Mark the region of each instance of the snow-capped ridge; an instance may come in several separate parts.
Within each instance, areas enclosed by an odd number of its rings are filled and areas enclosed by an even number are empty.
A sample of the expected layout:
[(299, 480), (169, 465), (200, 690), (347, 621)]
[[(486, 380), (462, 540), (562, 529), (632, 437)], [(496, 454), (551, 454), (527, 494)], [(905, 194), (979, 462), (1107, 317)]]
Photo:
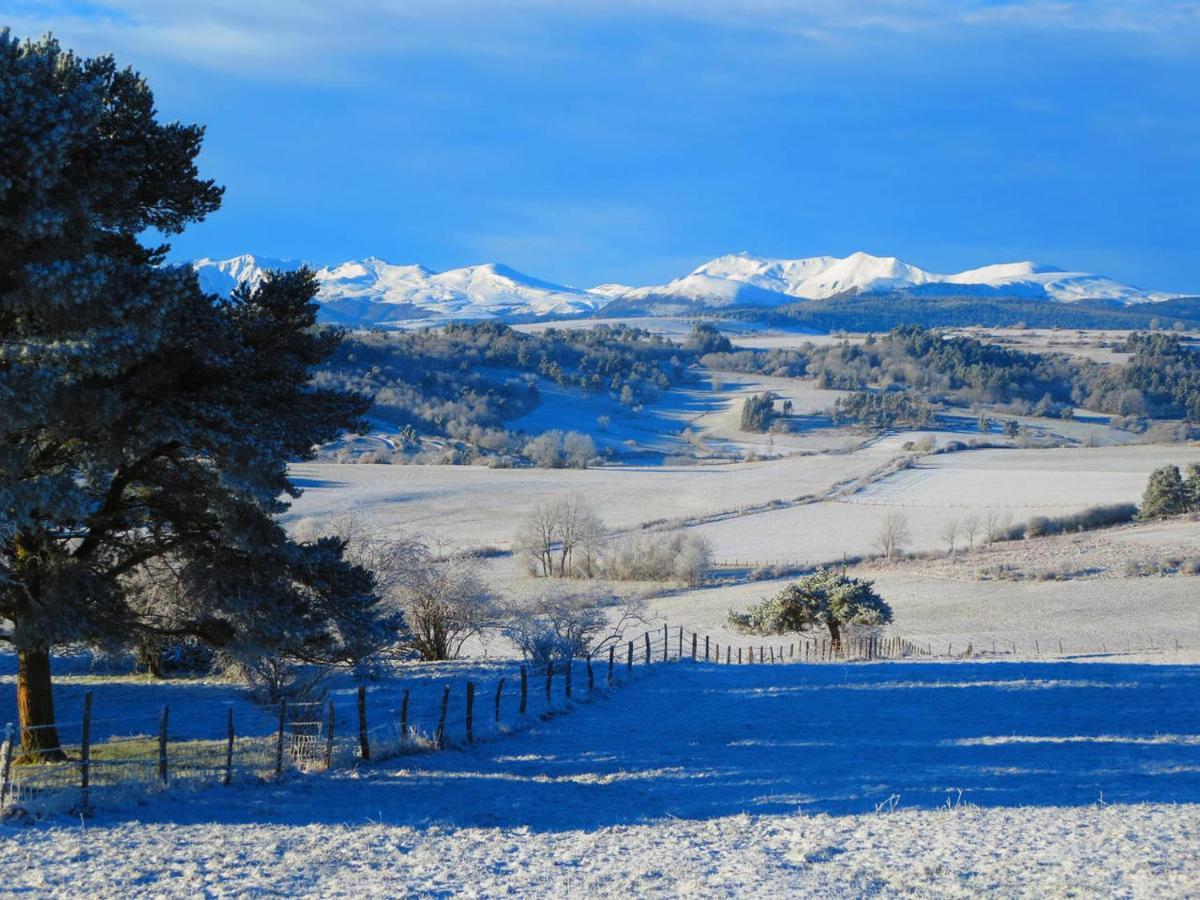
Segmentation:
[[(1148, 291), (1096, 274), (1069, 271), (1027, 260), (987, 265), (950, 274), (933, 273), (893, 256), (876, 256), (859, 250), (845, 257), (821, 256), (791, 259), (767, 258), (744, 252), (722, 255), (665, 284), (639, 287), (607, 282), (585, 290), (540, 279), (494, 261), (437, 272), (417, 263), (395, 264), (374, 256), (315, 268), (324, 319), (351, 326), (433, 324), (457, 320), (567, 318), (604, 311), (608, 314), (680, 314), (696, 310), (746, 306), (770, 307), (847, 295), (965, 296), (1070, 302), (1101, 300), (1125, 305), (1170, 299), (1178, 295)], [(226, 295), (240, 284), (258, 285), (269, 269), (293, 270), (306, 263), (243, 254), (226, 260), (200, 259), (193, 264), (206, 291)]]

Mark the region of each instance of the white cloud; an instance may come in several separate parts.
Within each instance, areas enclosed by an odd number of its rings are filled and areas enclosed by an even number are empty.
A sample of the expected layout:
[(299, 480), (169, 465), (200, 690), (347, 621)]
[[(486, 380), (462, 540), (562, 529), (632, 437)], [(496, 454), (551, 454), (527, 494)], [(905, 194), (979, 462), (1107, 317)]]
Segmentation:
[(847, 42), (862, 34), (905, 36), (955, 29), (972, 31), (1111, 32), (1175, 43), (1186, 41), (1193, 50), (1200, 27), (1200, 0), (733, 0), (577, 0), (568, 4), (555, 0), (348, 0), (336, 4), (323, 0), (186, 0), (95, 0), (85, 6), (68, 0), (51, 0), (8, 17), (16, 33), (32, 36), (52, 29), (69, 44), (89, 53), (107, 51), (281, 81), (370, 78), (364, 58), (435, 52), (516, 58), (527, 52), (553, 53), (560, 49), (545, 37), (556, 23), (597, 24), (630, 23), (630, 27), (661, 27), (672, 20), (715, 25), (733, 32), (765, 32), (814, 43)]

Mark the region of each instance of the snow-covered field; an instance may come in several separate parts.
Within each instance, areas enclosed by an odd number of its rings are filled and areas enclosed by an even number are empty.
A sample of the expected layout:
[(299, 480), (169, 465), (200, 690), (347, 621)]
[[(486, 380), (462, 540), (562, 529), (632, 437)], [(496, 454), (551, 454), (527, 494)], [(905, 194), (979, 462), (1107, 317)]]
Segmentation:
[(247, 785), (166, 796), (144, 807), (105, 811), (92, 821), (1, 828), (0, 883), (13, 894), (115, 896), (501, 896), (744, 896), (752, 893), (927, 896), (1058, 895), (1191, 896), (1200, 885), (1200, 669), (1185, 666), (994, 662), (732, 667), (680, 664), (662, 667), (628, 688), (509, 738), (454, 752), (420, 755), (272, 785)]
[[(923, 551), (940, 549), (945, 522), (990, 512), (1018, 523), (1034, 515), (1059, 515), (1094, 505), (1139, 500), (1150, 471), (1169, 462), (1183, 466), (1200, 458), (1200, 449), (1184, 445), (1121, 446), (1080, 449), (976, 450), (926, 457), (913, 466), (861, 487), (856, 484), (902, 456), (903, 434), (877, 442), (855, 452), (796, 455), (758, 462), (684, 466), (624, 466), (583, 470), (493, 469), (465, 466), (390, 466), (311, 463), (295, 466), (293, 472), (305, 492), (288, 515), (289, 520), (333, 518), (351, 512), (382, 533), (421, 531), (467, 546), (509, 547), (520, 520), (535, 503), (556, 495), (577, 494), (586, 498), (610, 528), (624, 529), (648, 522), (750, 508), (756, 512), (698, 526), (696, 530), (710, 540), (718, 560), (829, 562), (870, 553), (881, 521), (891, 511), (906, 514), (912, 537), (906, 549)], [(838, 499), (768, 510), (766, 503), (827, 495)]]
[(404, 529), (440, 534), (466, 545), (508, 546), (522, 516), (539, 501), (562, 494), (584, 495), (610, 527), (623, 528), (654, 520), (689, 516), (822, 492), (841, 481), (864, 476), (891, 460), (893, 453), (885, 450), (849, 455), (796, 456), (756, 463), (679, 466), (615, 467), (580, 470), (496, 469), (465, 466), (390, 466), (307, 463), (292, 468), (305, 493), (293, 506), (288, 520), (339, 516), (351, 511), (385, 533)]
[(994, 514), (1000, 521), (1023, 522), (1033, 515), (1056, 516), (1096, 505), (1139, 502), (1150, 471), (1165, 464), (1184, 466), (1200, 458), (1200, 449), (1186, 446), (1128, 446), (1083, 449), (979, 450), (933, 456), (833, 501), (766, 511), (761, 514), (702, 525), (696, 529), (713, 543), (717, 559), (758, 562), (788, 560), (814, 564), (872, 553), (881, 521), (890, 512), (905, 515), (910, 535), (906, 550), (929, 551), (945, 548), (942, 533), (948, 522)]
[[(0, 886), (31, 895), (579, 896), (780, 895), (1193, 895), (1200, 889), (1200, 611), (1195, 578), (1176, 568), (1166, 576), (1134, 577), (1120, 567), (1135, 556), (1186, 556), (1200, 524), (1179, 520), (993, 547), (954, 557), (860, 566), (895, 610), (888, 630), (947, 656), (969, 653), (985, 661), (757, 666), (669, 665), (561, 715), (497, 729), (479, 715), (479, 745), (269, 783), (173, 792), (101, 811), (95, 820), (0, 826)], [(1152, 468), (1200, 460), (1200, 448), (1183, 445), (983, 450), (909, 458), (916, 434), (747, 436), (736, 430), (741, 397), (766, 388), (791, 397), (803, 413), (818, 413), (834, 396), (787, 380), (723, 376), (673, 392), (659, 408), (611, 416), (606, 441), (668, 455), (688, 428), (719, 449), (779, 456), (755, 462), (555, 470), (308, 463), (293, 469), (303, 491), (287, 521), (355, 516), (377, 535), (417, 531), (446, 544), (507, 550), (525, 512), (542, 499), (577, 493), (616, 531), (671, 519), (710, 539), (717, 560), (821, 563), (870, 553), (883, 516), (899, 511), (909, 519), (909, 550), (937, 551), (946, 522), (993, 513), (1014, 521), (1138, 499)], [(273, 719), (225, 682), (210, 680), (165, 683), (87, 673), (67, 664), (57, 687), (62, 719), (74, 720), (85, 690), (95, 690), (97, 737), (153, 732), (156, 710), (171, 703), (172, 739), (216, 737), (230, 705), (246, 734), (270, 734)], [(497, 639), (468, 648), (476, 658), (460, 664), (412, 667), (371, 687), (372, 726), (380, 727), (410, 687), (412, 722), (427, 733), (436, 719), (442, 684), (476, 680), (486, 710), (501, 674), (513, 675), (512, 648)], [(728, 644), (727, 613), (778, 591), (787, 579), (747, 581), (748, 572), (719, 569), (721, 583), (693, 589), (631, 583), (612, 586), (624, 595), (654, 589), (644, 608), (647, 623), (681, 625)], [(546, 404), (520, 426), (594, 428), (598, 407), (570, 391), (547, 391)], [(493, 588), (513, 596), (545, 587), (502, 552), (484, 563)], [(339, 735), (354, 734), (353, 686), (333, 684)], [(463, 691), (455, 688), (448, 713), (460, 745)], [(0, 700), (14, 706), (12, 672), (0, 669)], [(1071, 580), (1039, 580), (1042, 569), (1061, 571)], [(508, 711), (515, 701), (511, 679), (502, 698)]]
[[(1061, 655), (1074, 657), (1114, 660), (1130, 658), (1200, 663), (1200, 579), (1188, 576), (1032, 582), (970, 581), (928, 575), (920, 566), (852, 569), (851, 574), (871, 578), (893, 609), (895, 621), (887, 632), (903, 635), (938, 654), (963, 653), (970, 644), (974, 653), (1012, 655), (1025, 659)], [(787, 578), (674, 592), (650, 599), (646, 614), (653, 623), (672, 622), (709, 635), (722, 643), (747, 641), (727, 628), (727, 613), (773, 595), (791, 581)]]

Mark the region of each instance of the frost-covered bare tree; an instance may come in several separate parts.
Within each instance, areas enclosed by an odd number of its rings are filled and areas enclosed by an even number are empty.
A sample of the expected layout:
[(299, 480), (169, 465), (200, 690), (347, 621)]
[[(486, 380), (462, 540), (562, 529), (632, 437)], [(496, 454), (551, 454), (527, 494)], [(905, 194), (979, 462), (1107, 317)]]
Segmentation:
[(536, 504), (524, 520), (514, 540), (514, 551), (526, 557), (534, 574), (544, 577), (592, 576), (595, 572), (599, 553), (604, 541), (606, 531), (602, 522), (589, 504), (579, 495), (565, 495)]
[(596, 448), (593, 439), (587, 434), (575, 431), (565, 432), (555, 429), (545, 432), (532, 438), (525, 443), (524, 454), (537, 466), (543, 468), (586, 468), (596, 456)]
[(404, 626), (392, 634), (390, 644), (414, 652), (423, 660), (444, 660), (458, 658), (466, 641), (496, 624), (502, 612), (499, 596), (488, 587), (477, 556), (442, 546), (419, 535), (407, 534), (386, 537), (372, 534), (362, 521), (352, 516), (343, 516), (324, 523), (308, 519), (298, 523), (295, 530), (298, 535), (333, 534), (345, 541), (347, 558), (375, 574), (378, 593), (387, 607), (398, 615)]
[(976, 539), (980, 535), (981, 520), (978, 514), (970, 514), (963, 519), (962, 524), (962, 530), (963, 536), (968, 540), (968, 549), (973, 551)]
[(666, 581), (676, 579), (692, 586), (699, 584), (712, 562), (712, 549), (708, 539), (682, 530), (670, 531), (650, 531), (630, 534), (614, 542), (604, 550), (598, 568), (599, 577), (617, 580)]
[(566, 466), (573, 468), (587, 468), (596, 456), (596, 447), (592, 438), (585, 433), (572, 431), (563, 436), (562, 451)]
[(947, 555), (953, 556), (956, 550), (958, 541), (962, 528), (961, 523), (957, 520), (950, 520), (944, 524), (941, 530), (941, 536), (947, 548)]
[(562, 468), (565, 463), (563, 448), (563, 433), (558, 430), (550, 430), (532, 438), (525, 444), (524, 453), (535, 465), (541, 468)]
[(424, 545), (419, 545), (419, 552), (410, 561), (401, 575), (398, 591), (399, 600), (408, 626), (408, 644), (424, 661), (456, 659), (468, 640), (495, 624), (500, 612), (500, 598), (486, 583), (477, 557), (467, 554), (456, 554), (446, 557), (437, 556)]
[(506, 611), (502, 633), (513, 642), (527, 660), (543, 665), (601, 653), (619, 640), (626, 628), (635, 622), (643, 622), (643, 603), (638, 599), (620, 598), (598, 587), (580, 590), (556, 585), (529, 599), (510, 602)]
[(886, 559), (891, 560), (903, 552), (904, 545), (910, 540), (910, 531), (907, 517), (902, 513), (890, 511), (884, 517), (874, 539), (874, 546)]

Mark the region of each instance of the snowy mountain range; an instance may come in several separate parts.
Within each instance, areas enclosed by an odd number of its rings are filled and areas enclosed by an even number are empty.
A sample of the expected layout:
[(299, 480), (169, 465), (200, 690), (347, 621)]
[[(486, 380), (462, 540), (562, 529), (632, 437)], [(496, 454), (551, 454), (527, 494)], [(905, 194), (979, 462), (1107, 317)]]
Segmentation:
[[(1102, 276), (1025, 262), (990, 265), (953, 274), (932, 273), (893, 257), (878, 257), (859, 252), (843, 258), (826, 256), (796, 259), (770, 259), (742, 253), (721, 256), (666, 284), (640, 287), (612, 284), (583, 289), (543, 281), (494, 262), (436, 273), (420, 265), (396, 265), (374, 257), (314, 269), (320, 285), (319, 295), (325, 320), (352, 326), (410, 326), (485, 319), (512, 321), (574, 317), (602, 312), (622, 315), (679, 313), (736, 306), (779, 306), (800, 301), (854, 295), (945, 296), (1034, 300), (1064, 303), (1095, 300), (1121, 305), (1168, 300), (1180, 295), (1148, 291)], [(241, 283), (257, 284), (268, 270), (293, 270), (303, 264), (297, 261), (264, 259), (247, 254), (224, 260), (201, 259), (193, 263), (205, 290), (224, 295)]]

